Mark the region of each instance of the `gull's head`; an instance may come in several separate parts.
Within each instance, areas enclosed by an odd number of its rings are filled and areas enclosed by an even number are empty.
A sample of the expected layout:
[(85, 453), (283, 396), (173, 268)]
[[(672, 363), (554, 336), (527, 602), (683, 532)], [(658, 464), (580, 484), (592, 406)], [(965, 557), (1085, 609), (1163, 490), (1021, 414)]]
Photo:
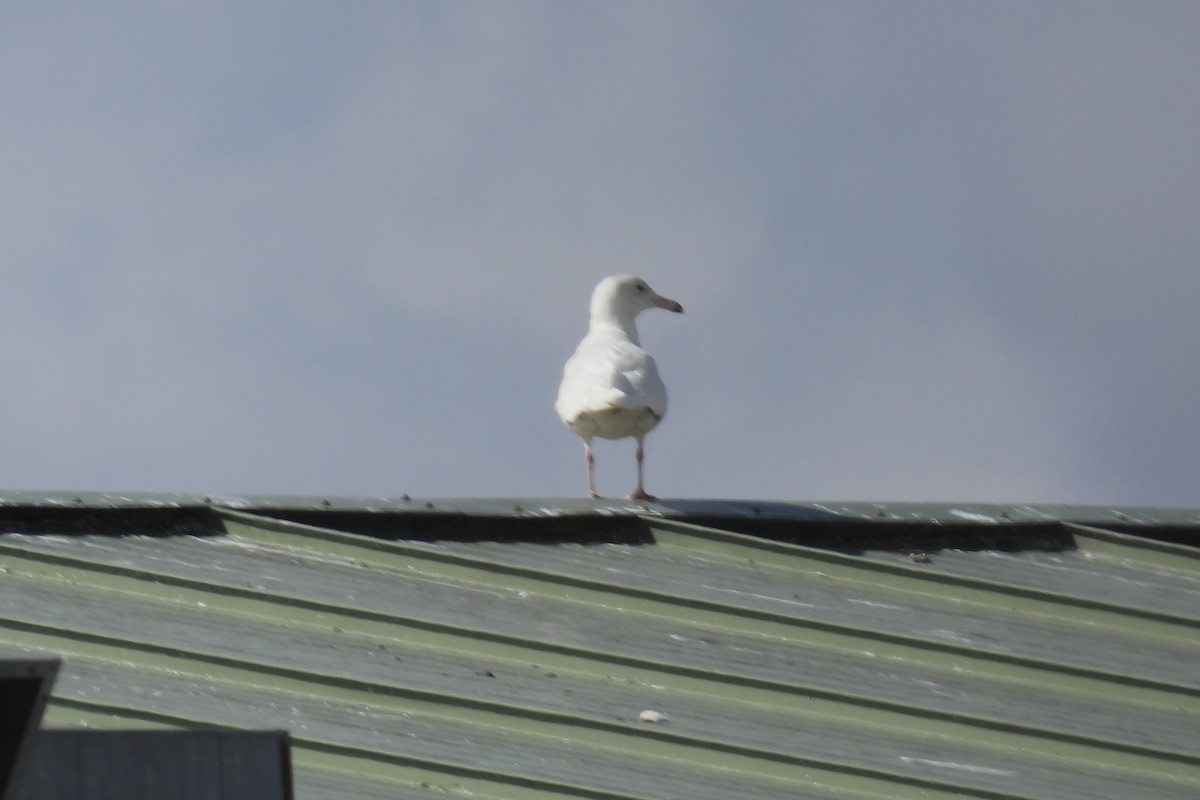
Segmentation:
[(631, 319), (644, 310), (654, 307), (663, 308), (680, 314), (683, 310), (680, 303), (660, 295), (651, 288), (645, 280), (633, 275), (622, 274), (607, 277), (599, 283), (593, 293), (591, 303), (591, 312), (593, 316), (617, 316)]

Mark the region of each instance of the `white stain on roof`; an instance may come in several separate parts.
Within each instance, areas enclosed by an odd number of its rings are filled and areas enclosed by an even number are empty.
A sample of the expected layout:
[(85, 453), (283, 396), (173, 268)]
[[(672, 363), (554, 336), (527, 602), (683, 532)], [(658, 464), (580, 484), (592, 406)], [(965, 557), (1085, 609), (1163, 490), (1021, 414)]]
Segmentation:
[(954, 509), (951, 509), (950, 514), (958, 518), (974, 522), (988, 523), (993, 524), (997, 523), (997, 519), (989, 516), (977, 513)]
[(900, 761), (907, 763), (913, 763), (980, 774), (997, 775), (1007, 776), (1017, 774), (1013, 771), (1003, 770), (994, 768), (948, 761), (944, 761), (920, 758), (901, 756)]

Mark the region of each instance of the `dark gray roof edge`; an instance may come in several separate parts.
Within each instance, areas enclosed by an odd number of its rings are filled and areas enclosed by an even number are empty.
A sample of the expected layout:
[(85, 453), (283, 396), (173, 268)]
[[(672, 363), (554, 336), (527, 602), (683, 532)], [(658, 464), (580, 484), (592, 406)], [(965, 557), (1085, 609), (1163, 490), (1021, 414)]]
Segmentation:
[(0, 491), (0, 508), (105, 510), (214, 508), (264, 512), (332, 510), (359, 513), (436, 513), (494, 517), (657, 516), (676, 518), (750, 518), (783, 520), (866, 521), (972, 525), (1050, 522), (1070, 522), (1087, 525), (1134, 527), (1200, 527), (1200, 508), (1042, 504), (874, 502), (830, 502), (665, 498), (649, 503), (612, 499), (592, 500), (578, 498), (442, 498), (269, 495), (244, 495), (128, 492)]

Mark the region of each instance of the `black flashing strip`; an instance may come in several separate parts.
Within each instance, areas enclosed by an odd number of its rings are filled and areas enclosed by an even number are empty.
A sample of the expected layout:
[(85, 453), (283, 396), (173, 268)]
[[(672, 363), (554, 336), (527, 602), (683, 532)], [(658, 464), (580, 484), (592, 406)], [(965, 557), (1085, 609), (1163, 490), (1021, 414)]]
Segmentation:
[(850, 553), (871, 550), (932, 552), (943, 548), (1060, 551), (1073, 545), (1062, 524), (1078, 524), (1158, 541), (1200, 547), (1200, 510), (1053, 506), (922, 504), (827, 504), (740, 500), (665, 499), (654, 503), (568, 498), (444, 498), (438, 499), (295, 496), (242, 497), (213, 495), (0, 492), (0, 532), (171, 535), (208, 535), (222, 532), (217, 510), (238, 511), (383, 538), (458, 541), (511, 541), (648, 543), (653, 540), (641, 518), (663, 518)]
[(110, 507), (0, 506), (0, 532), (121, 535), (135, 534), (142, 535), (211, 535), (221, 532), (220, 523), (215, 513), (209, 508), (175, 507)]

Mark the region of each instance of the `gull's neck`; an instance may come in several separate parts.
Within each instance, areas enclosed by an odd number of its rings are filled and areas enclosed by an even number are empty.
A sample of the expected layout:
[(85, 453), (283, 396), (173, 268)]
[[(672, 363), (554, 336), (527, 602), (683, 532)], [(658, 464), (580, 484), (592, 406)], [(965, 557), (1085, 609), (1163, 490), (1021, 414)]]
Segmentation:
[(589, 337), (598, 336), (609, 338), (617, 337), (626, 339), (633, 344), (640, 347), (640, 343), (634, 317), (632, 315), (616, 313), (609, 308), (594, 306), (591, 311), (589, 327)]

